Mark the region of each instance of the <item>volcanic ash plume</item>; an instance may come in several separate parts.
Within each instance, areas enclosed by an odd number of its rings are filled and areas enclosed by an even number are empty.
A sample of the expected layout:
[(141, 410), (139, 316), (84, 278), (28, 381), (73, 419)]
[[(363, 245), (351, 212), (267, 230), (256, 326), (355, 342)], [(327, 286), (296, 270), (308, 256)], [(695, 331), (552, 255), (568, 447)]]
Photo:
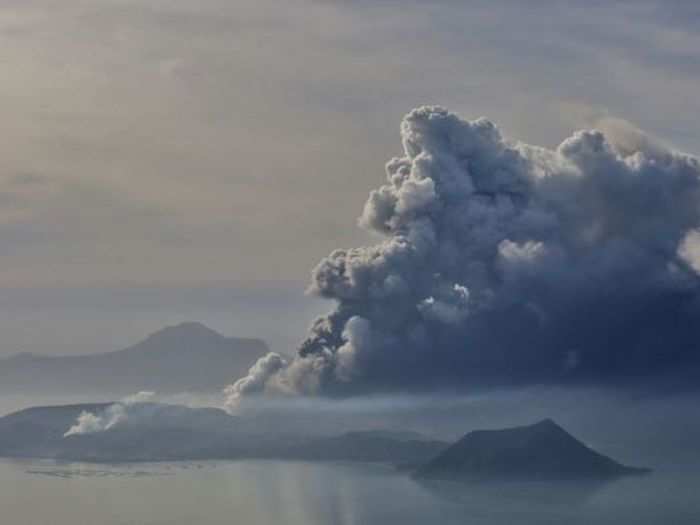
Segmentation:
[(226, 389), (231, 409), (246, 395), (258, 393), (348, 395), (361, 392), (415, 390), (474, 385), (540, 382), (608, 382), (645, 377), (700, 363), (696, 342), (700, 334), (698, 269), (700, 265), (700, 164), (697, 158), (669, 150), (635, 130), (635, 137), (625, 137), (619, 128), (610, 140), (599, 131), (579, 131), (553, 151), (504, 139), (496, 126), (484, 118), (468, 122), (439, 107), (422, 107), (409, 113), (400, 124), (404, 155), (387, 163), (387, 183), (371, 193), (359, 221), (362, 227), (385, 237), (378, 245), (334, 251), (314, 268), (309, 292), (337, 301), (334, 310), (315, 321), (295, 357), (289, 361), (274, 353), (260, 360), (247, 376)]

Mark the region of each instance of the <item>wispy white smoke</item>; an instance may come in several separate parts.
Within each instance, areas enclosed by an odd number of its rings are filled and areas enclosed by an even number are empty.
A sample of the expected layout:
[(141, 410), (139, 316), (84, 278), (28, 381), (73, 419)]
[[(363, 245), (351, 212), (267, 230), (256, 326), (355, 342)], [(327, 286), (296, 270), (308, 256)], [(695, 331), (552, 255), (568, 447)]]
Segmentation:
[(78, 417), (75, 424), (64, 434), (64, 437), (75, 435), (99, 433), (110, 429), (118, 425), (123, 423), (128, 419), (130, 410), (133, 406), (149, 402), (154, 398), (155, 394), (154, 392), (143, 391), (125, 398), (109, 406), (101, 413), (82, 412)]
[(238, 380), (224, 390), (226, 397), (225, 408), (231, 412), (235, 411), (242, 397), (248, 394), (263, 391), (266, 381), (276, 373), (288, 366), (287, 360), (277, 353), (271, 352), (257, 361), (250, 369), (248, 375)]
[(334, 251), (314, 268), (309, 292), (337, 301), (334, 311), (316, 320), (294, 359), (288, 362), (273, 354), (261, 360), (248, 375), (227, 389), (229, 407), (235, 407), (244, 396), (263, 392), (341, 395), (370, 391), (421, 389), (478, 382), (605, 381), (646, 376), (681, 365), (700, 364), (695, 342), (700, 335), (696, 229), (700, 226), (700, 164), (697, 158), (667, 149), (638, 130), (616, 123), (609, 138), (600, 131), (579, 131), (553, 151), (504, 139), (496, 126), (486, 119), (466, 121), (440, 107), (421, 107), (406, 115), (401, 126), (404, 155), (387, 163), (387, 183), (371, 193), (358, 223), (386, 238), (378, 245)]

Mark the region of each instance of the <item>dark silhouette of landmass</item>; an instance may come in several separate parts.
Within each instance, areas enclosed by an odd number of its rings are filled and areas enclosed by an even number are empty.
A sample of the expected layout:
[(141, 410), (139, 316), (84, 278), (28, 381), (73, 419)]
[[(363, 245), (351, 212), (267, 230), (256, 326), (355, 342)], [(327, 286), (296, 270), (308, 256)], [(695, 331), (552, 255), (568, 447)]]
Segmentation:
[(262, 458), (313, 461), (354, 461), (391, 463), (406, 470), (410, 467), (417, 479), (473, 481), (496, 480), (543, 481), (564, 480), (603, 480), (650, 471), (625, 466), (588, 448), (551, 420), (545, 420), (533, 425), (500, 430), (471, 432), (452, 445), (439, 441), (426, 439), (418, 434), (384, 430), (353, 431), (336, 436), (302, 435), (261, 430), (254, 417), (235, 417), (217, 408), (196, 408), (156, 403), (138, 403), (116, 406), (124, 411), (118, 423), (96, 432), (68, 433), (82, 413), (88, 412), (103, 420), (115, 412), (112, 404), (94, 404), (31, 408), (0, 418), (0, 457), (26, 457), (99, 462), (125, 462), (178, 460)]
[(83, 411), (102, 416), (111, 404), (94, 404), (31, 408), (0, 418), (0, 456), (46, 458), (66, 460), (104, 462), (123, 462), (211, 459), (265, 458), (313, 461), (353, 461), (397, 463), (422, 463), (447, 447), (447, 443), (424, 439), (418, 434), (381, 430), (352, 432), (330, 437), (303, 436), (279, 432), (273, 433), (260, 431), (254, 419), (232, 416), (222, 410), (213, 408), (190, 408), (182, 406), (153, 403), (142, 403), (128, 406), (125, 419), (113, 427), (100, 432), (70, 435), (65, 435)]
[(610, 479), (622, 476), (646, 473), (650, 470), (625, 466), (589, 448), (572, 436), (552, 420), (548, 419), (532, 425), (498, 430), (480, 430), (469, 433), (416, 471), (415, 476), (421, 479), (462, 480), (466, 481), (481, 480), (585, 480)]
[(0, 360), (0, 394), (105, 394), (120, 397), (144, 390), (152, 390), (161, 393), (175, 393), (219, 390), (236, 378), (245, 375), (252, 364), (269, 350), (262, 340), (225, 337), (200, 323), (189, 322), (165, 328), (151, 335), (141, 342), (127, 349), (99, 354), (59, 357), (23, 354)]
[(99, 412), (107, 408), (108, 404), (82, 404), (53, 407), (41, 407), (31, 408), (10, 414), (0, 418), (0, 456), (7, 457), (41, 457), (50, 458), (57, 457), (62, 447), (61, 443), (64, 434), (76, 420), (83, 411), (92, 412)]

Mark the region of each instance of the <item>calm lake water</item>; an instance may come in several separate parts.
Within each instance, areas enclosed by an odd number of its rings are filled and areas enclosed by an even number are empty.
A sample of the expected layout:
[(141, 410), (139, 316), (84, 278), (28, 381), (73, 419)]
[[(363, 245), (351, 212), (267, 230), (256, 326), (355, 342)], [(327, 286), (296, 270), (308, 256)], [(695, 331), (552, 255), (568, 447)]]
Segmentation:
[(556, 488), (544, 486), (516, 487), (469, 487), (446, 484), (421, 484), (389, 468), (371, 465), (325, 464), (267, 461), (209, 462), (112, 466), (0, 460), (0, 522), (5, 525), (195, 525), (245, 524), (250, 525), (334, 525), (489, 524), (508, 525), (519, 524), (652, 524), (697, 525), (700, 521), (699, 474), (659, 472), (647, 477), (631, 478), (599, 486)]

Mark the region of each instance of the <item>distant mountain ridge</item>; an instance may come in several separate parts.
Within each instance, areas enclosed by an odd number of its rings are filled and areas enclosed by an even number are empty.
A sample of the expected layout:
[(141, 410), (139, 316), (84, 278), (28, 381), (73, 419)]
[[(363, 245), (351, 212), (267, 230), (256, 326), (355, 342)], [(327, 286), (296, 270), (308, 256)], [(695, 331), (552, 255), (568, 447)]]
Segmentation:
[(481, 430), (470, 432), (414, 473), (417, 478), (453, 480), (523, 480), (532, 481), (609, 479), (622, 476), (646, 473), (648, 469), (627, 467), (591, 449), (579, 441), (549, 418), (535, 424), (498, 430)]
[(545, 420), (533, 425), (497, 430), (471, 432), (453, 444), (427, 439), (419, 434), (382, 430), (353, 431), (338, 435), (321, 437), (261, 429), (255, 417), (233, 416), (218, 408), (198, 408), (147, 402), (129, 405), (118, 423), (100, 431), (68, 432), (80, 414), (87, 411), (97, 416), (110, 413), (109, 404), (93, 404), (30, 408), (0, 418), (0, 457), (44, 458), (96, 462), (128, 462), (174, 460), (259, 458), (310, 461), (348, 461), (389, 463), (405, 471), (412, 471), (415, 479), (475, 482), (496, 481), (541, 482), (580, 481), (597, 483), (623, 476), (646, 473), (650, 470), (625, 466), (588, 448), (551, 420)]
[(315, 437), (260, 430), (254, 419), (232, 416), (218, 408), (196, 408), (156, 403), (141, 403), (130, 406), (124, 420), (113, 427), (101, 432), (65, 435), (81, 413), (88, 412), (100, 416), (111, 404), (91, 404), (28, 408), (0, 418), (0, 457), (18, 457), (100, 462), (128, 462), (174, 460), (260, 458), (311, 461), (347, 461), (401, 463), (423, 463), (449, 444), (437, 441), (424, 440), (421, 435), (379, 431), (357, 431), (329, 437)]
[(182, 406), (151, 403), (135, 404), (135, 410), (121, 423), (108, 431), (65, 437), (66, 433), (82, 412), (89, 412), (100, 416), (111, 404), (107, 403), (28, 408), (0, 418), (0, 456), (110, 462), (191, 459), (203, 459), (222, 456), (235, 447), (236, 419), (222, 410), (213, 408), (202, 408), (194, 409)]
[(149, 336), (142, 341), (126, 349), (97, 354), (70, 356), (47, 356), (23, 353), (0, 360), (0, 394), (30, 393), (83, 394), (100, 392), (117, 396), (131, 394), (140, 390), (154, 390), (160, 393), (174, 393), (218, 390), (236, 378), (242, 376), (255, 361), (269, 351), (267, 345), (260, 339), (226, 337), (200, 323), (187, 322), (165, 328)]

